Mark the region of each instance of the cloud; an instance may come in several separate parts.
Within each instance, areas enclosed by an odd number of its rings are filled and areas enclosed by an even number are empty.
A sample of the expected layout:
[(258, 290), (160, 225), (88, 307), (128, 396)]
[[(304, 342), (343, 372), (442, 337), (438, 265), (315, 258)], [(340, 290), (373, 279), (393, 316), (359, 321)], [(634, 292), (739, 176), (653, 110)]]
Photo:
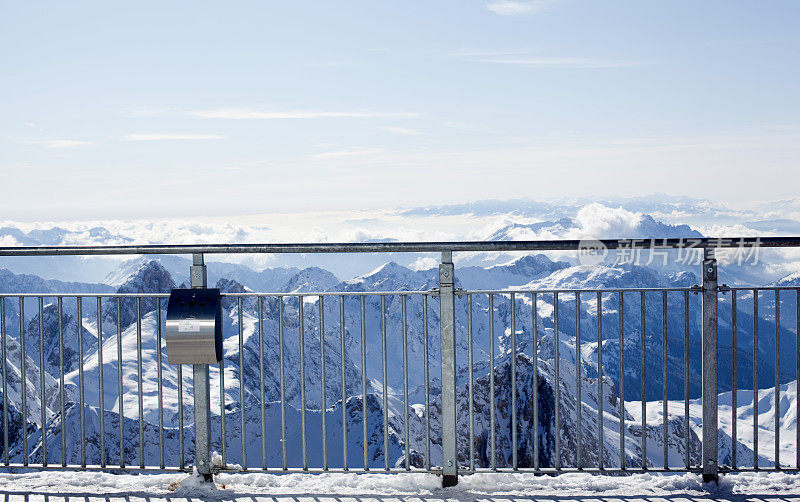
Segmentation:
[(554, 4), (558, 3), (562, 0), (531, 0), (525, 1), (507, 0), (491, 1), (486, 6), (489, 10), (497, 14), (507, 16), (513, 16), (542, 11)]
[(125, 141), (150, 141), (173, 140), (210, 140), (227, 138), (228, 136), (224, 135), (208, 134), (127, 134), (123, 137)]
[(524, 66), (575, 69), (614, 68), (640, 66), (646, 63), (635, 61), (613, 60), (594, 58), (570, 57), (539, 57), (520, 55), (499, 55), (477, 56), (465, 56), (466, 60), (474, 62)]
[(375, 148), (357, 147), (346, 148), (346, 149), (324, 152), (309, 155), (309, 157), (317, 159), (325, 159), (369, 155), (377, 154), (383, 152), (383, 150)]
[(62, 139), (51, 140), (37, 141), (36, 143), (43, 145), (46, 148), (52, 149), (59, 148), (65, 148), (77, 146), (87, 145), (93, 143), (89, 141), (70, 140)]
[(420, 113), (413, 113), (401, 112), (397, 113), (385, 112), (336, 111), (297, 110), (293, 111), (266, 111), (250, 109), (241, 109), (229, 108), (227, 109), (220, 109), (193, 111), (186, 113), (186, 115), (203, 118), (250, 120), (255, 119), (269, 120), (282, 119), (309, 119), (332, 118), (414, 118), (419, 117)]
[(405, 135), (423, 135), (423, 132), (412, 129), (400, 127), (387, 126), (385, 127), (380, 127), (379, 129), (392, 133), (396, 134)]
[(36, 126), (38, 125), (32, 122), (24, 122), (24, 125), (28, 127), (34, 128), (38, 127)]

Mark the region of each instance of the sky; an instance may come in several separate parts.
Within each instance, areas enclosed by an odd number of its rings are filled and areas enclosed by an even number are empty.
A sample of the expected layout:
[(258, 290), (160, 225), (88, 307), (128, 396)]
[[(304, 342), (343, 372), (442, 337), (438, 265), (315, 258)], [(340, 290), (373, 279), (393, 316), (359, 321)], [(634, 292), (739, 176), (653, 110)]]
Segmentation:
[(116, 218), (187, 217), (436, 205), (492, 198), (638, 195), (661, 192), (735, 202), (796, 197), (800, 186), (800, 2), (676, 1), (667, 2), (566, 0), (500, 1), (149, 2), (0, 2), (0, 213), (5, 220), (40, 221)]

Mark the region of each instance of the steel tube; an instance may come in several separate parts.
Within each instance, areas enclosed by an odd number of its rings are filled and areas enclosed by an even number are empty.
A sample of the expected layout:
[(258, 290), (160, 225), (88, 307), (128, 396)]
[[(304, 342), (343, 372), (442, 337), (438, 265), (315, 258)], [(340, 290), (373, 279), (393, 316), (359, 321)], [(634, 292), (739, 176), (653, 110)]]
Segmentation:
[[(25, 332), (24, 298), (19, 297), (19, 331), (21, 380), (20, 384), (21, 404), (22, 411), (21, 416), (22, 422), (23, 458), (23, 465), (28, 466), (28, 442), (27, 425), (28, 421), (27, 406), (27, 378)], [(83, 418), (83, 392), (83, 383), (81, 378), (80, 392), (81, 400), (81, 418)], [(81, 443), (82, 451), (84, 445), (83, 422), (81, 419)], [(80, 366), (82, 376), (82, 353), (80, 350)], [(80, 321), (79, 323), (79, 341), (80, 339)]]
[[(236, 254), (240, 253), (255, 254), (300, 253), (378, 253), (401, 252), (411, 253), (472, 252), (493, 251), (498, 252), (521, 251), (576, 251), (582, 248), (581, 240), (541, 240), (535, 241), (410, 242), (334, 243), (262, 244), (155, 245), (79, 246), (22, 246), (0, 247), (0, 256), (108, 255), (191, 254)], [(709, 238), (628, 239), (606, 239), (598, 242), (608, 249), (710, 249), (800, 247), (800, 237), (743, 237)]]
[(554, 309), (553, 313), (554, 319), (554, 348), (555, 358), (555, 407), (554, 413), (555, 437), (555, 445), (556, 453), (555, 466), (556, 470), (561, 470), (561, 430), (560, 407), (560, 357), (559, 324), (558, 293), (554, 293)]
[(364, 470), (369, 471), (368, 445), (367, 400), (366, 357), (366, 340), (365, 317), (365, 298), (362, 294), (360, 297), (360, 317), (361, 339), (361, 362), (362, 408), (362, 441)]
[(403, 376), (404, 416), (405, 468), (409, 471), (411, 467), (410, 460), (410, 445), (409, 416), (408, 412), (409, 404), (408, 381), (408, 361), (407, 346), (408, 342), (407, 335), (407, 297), (404, 295), (401, 299), (402, 315), (401, 313), (402, 325), (402, 340)]
[(263, 297), (259, 297), (257, 305), (258, 310), (259, 358), (259, 368), (260, 396), (259, 400), (260, 406), (261, 432), (262, 470), (267, 471), (267, 466), (266, 430), (265, 395), (264, 355), (263, 322)]
[(302, 454), (302, 464), (303, 470), (308, 470), (307, 453), (306, 404), (305, 389), (305, 367), (304, 344), (304, 327), (303, 298), (298, 296), (299, 343), (300, 370), (301, 404), (301, 432)]
[[(118, 405), (119, 424), (124, 424), (124, 412), (123, 408), (124, 404), (123, 391), (122, 344), (121, 311), (121, 298), (116, 298), (116, 320), (117, 362)], [(125, 469), (125, 456), (123, 427), (118, 427), (119, 437), (120, 463), (120, 468)], [(179, 432), (179, 438), (182, 440), (183, 429), (181, 425)], [(61, 370), (62, 376), (62, 381), (61, 385), (63, 390), (63, 362)], [(63, 416), (63, 403), (62, 405), (62, 418)], [(63, 402), (63, 391), (62, 392), (62, 404)], [(60, 334), (60, 341), (61, 339), (61, 331)]]
[(688, 353), (689, 347), (689, 333), (690, 329), (689, 318), (689, 293), (687, 290), (684, 294), (684, 338), (683, 342), (684, 358), (684, 418), (685, 452), (685, 467), (688, 471), (690, 467), (690, 439), (689, 416), (689, 357)]
[(473, 353), (473, 341), (472, 318), (472, 294), (467, 295), (468, 321), (468, 370), (469, 414), (469, 465), (470, 471), (474, 471), (474, 396)]
[(496, 412), (495, 391), (495, 353), (494, 348), (495, 344), (494, 325), (494, 311), (493, 294), (489, 294), (489, 325), (490, 347), (490, 431), (491, 453), (490, 463), (492, 470), (497, 471), (496, 460), (496, 424), (495, 416)]
[(753, 442), (754, 446), (753, 451), (753, 466), (756, 471), (759, 467), (758, 462), (758, 454), (759, 450), (758, 439), (759, 394), (758, 371), (758, 353), (759, 309), (758, 290), (753, 288), (753, 382)]
[(159, 460), (161, 469), (165, 468), (164, 435), (163, 412), (163, 401), (162, 346), (161, 315), (161, 298), (156, 298), (156, 351), (157, 373), (158, 424), (159, 434)]
[(387, 358), (386, 316), (385, 297), (381, 295), (380, 302), (381, 344), (382, 376), (382, 399), (383, 431), (383, 449), (384, 469), (389, 470), (388, 447), (388, 395), (387, 381), (388, 377)]
[(136, 298), (136, 323), (137, 345), (137, 373), (138, 395), (138, 415), (139, 437), (139, 463), (141, 468), (145, 467), (144, 452), (144, 427), (143, 394), (142, 367), (142, 337), (141, 298)]
[(780, 470), (780, 420), (781, 416), (780, 409), (780, 290), (774, 290), (775, 312), (775, 344), (774, 367), (774, 456), (774, 467)]
[(326, 396), (325, 346), (324, 319), (324, 297), (320, 296), (318, 300), (319, 320), (320, 361), (321, 391), (321, 403), (322, 441), (322, 455), (323, 471), (328, 471), (327, 448), (327, 428), (326, 413), (327, 409)]
[[(47, 467), (47, 416), (45, 403), (44, 380), (45, 380), (44, 349), (43, 310), (43, 297), (39, 297), (38, 306), (39, 351), (39, 370), (40, 412), (42, 425), (41, 458), (42, 467)], [(101, 465), (105, 466), (104, 457), (104, 450), (101, 448)], [(101, 430), (102, 432), (102, 404), (101, 406)], [(102, 378), (101, 381), (101, 402), (102, 403)], [(101, 432), (101, 446), (103, 443), (103, 436)], [(100, 355), (101, 349), (98, 353)]]
[[(731, 413), (732, 433), (732, 445), (738, 444), (737, 425), (738, 390), (737, 369), (737, 337), (738, 333), (737, 304), (737, 291), (732, 291), (731, 301), (732, 335), (732, 401)], [(735, 470), (738, 464), (737, 453), (738, 448), (732, 448), (731, 454), (732, 458), (732, 468)]]
[(281, 426), (281, 438), (282, 460), (282, 466), (283, 470), (287, 470), (286, 422), (285, 406), (286, 402), (285, 395), (285, 373), (284, 350), (284, 331), (283, 308), (284, 306), (283, 297), (278, 297), (278, 325), (279, 347), (279, 367), (280, 389), (280, 404)]
[(625, 399), (624, 382), (625, 378), (624, 367), (624, 295), (621, 291), (618, 295), (618, 320), (619, 326), (618, 331), (619, 371), (619, 406), (620, 424), (619, 428), (620, 446), (620, 469), (625, 470), (626, 468), (625, 455), (625, 416), (626, 412), (625, 405)]
[(340, 295), (339, 307), (340, 311), (340, 369), (342, 409), (342, 436), (343, 468), (346, 472), (348, 469), (347, 415), (347, 399), (346, 378), (345, 355), (345, 336), (346, 332), (345, 319), (345, 307), (344, 303), (345, 297)]
[(582, 467), (582, 385), (581, 354), (581, 318), (580, 320), (581, 306), (580, 293), (575, 292), (575, 328), (576, 338), (575, 342), (576, 356), (576, 417), (576, 456), (575, 467), (580, 470)]
[(238, 297), (237, 305), (239, 354), (239, 401), (240, 423), (240, 434), (242, 461), (242, 468), (245, 472), (247, 468), (246, 429), (245, 413), (244, 378), (244, 360), (243, 329), (243, 306), (242, 297)]
[(669, 456), (668, 427), (668, 395), (667, 380), (668, 376), (667, 343), (667, 323), (667, 293), (663, 291), (662, 296), (662, 403), (663, 451), (663, 468), (668, 470)]
[(604, 470), (604, 436), (603, 385), (602, 387), (603, 373), (602, 342), (603, 338), (602, 315), (602, 295), (599, 291), (597, 294), (597, 336), (598, 358), (597, 368), (598, 376), (597, 390), (598, 394), (598, 469)]
[(538, 400), (538, 306), (538, 297), (536, 293), (531, 293), (532, 311), (532, 349), (533, 371), (533, 390), (532, 394), (533, 404), (533, 436), (534, 440), (533, 451), (533, 465), (534, 469), (539, 469), (539, 423)]
[(515, 293), (510, 293), (511, 315), (511, 348), (510, 352), (511, 358), (511, 409), (512, 413), (511, 417), (512, 439), (512, 466), (515, 471), (518, 467), (518, 462), (517, 445), (518, 441), (517, 404), (517, 393), (516, 388), (517, 384), (516, 365), (516, 327), (515, 325), (516, 317), (515, 313), (516, 309)]
[(646, 405), (646, 350), (645, 346), (646, 342), (646, 303), (645, 292), (640, 292), (640, 312), (641, 320), (640, 339), (641, 359), (640, 363), (641, 381), (640, 398), (641, 396), (641, 425), (642, 429), (641, 446), (641, 468), (646, 471), (647, 467), (647, 450), (646, 446), (647, 442)]
[[(424, 352), (424, 382), (425, 408), (425, 439), (426, 461), (426, 469), (431, 472), (430, 449), (430, 419), (429, 404), (430, 400), (429, 387), (429, 345), (428, 322), (428, 295), (423, 295), (423, 330)], [(366, 424), (365, 429), (366, 432)]]
[[(9, 466), (9, 444), (8, 415), (7, 368), (6, 327), (5, 320), (5, 299), (0, 297), (0, 343), (2, 343), (2, 361), (0, 361), (2, 365), (3, 389), (3, 425), (4, 463)], [(62, 430), (62, 438), (65, 434), (64, 427), (64, 415), (62, 410), (61, 416)], [(63, 385), (61, 385), (62, 395), (61, 401), (63, 410)]]

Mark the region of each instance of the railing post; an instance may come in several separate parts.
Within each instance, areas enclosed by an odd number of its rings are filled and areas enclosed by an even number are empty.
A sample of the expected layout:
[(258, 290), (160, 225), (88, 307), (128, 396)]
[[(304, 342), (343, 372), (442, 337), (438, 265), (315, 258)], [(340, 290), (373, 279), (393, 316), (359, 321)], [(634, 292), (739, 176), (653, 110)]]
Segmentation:
[(703, 414), (702, 429), (702, 473), (704, 482), (718, 481), (718, 357), (717, 346), (718, 324), (718, 293), (717, 262), (714, 248), (705, 248), (703, 261), (702, 310), (702, 393)]
[[(208, 364), (193, 364), (193, 387), (195, 430), (195, 466), (206, 482), (212, 482), (210, 440), (211, 436), (210, 419), (210, 381)], [(190, 283), (192, 288), (205, 288), (207, 284), (207, 276), (203, 253), (193, 254), (193, 264), (190, 268)]]
[(456, 438), (456, 378), (455, 343), (454, 286), (454, 268), (451, 251), (444, 251), (439, 269), (441, 345), (442, 411), (442, 450), (443, 474), (442, 483), (443, 487), (455, 486), (458, 481), (458, 468)]

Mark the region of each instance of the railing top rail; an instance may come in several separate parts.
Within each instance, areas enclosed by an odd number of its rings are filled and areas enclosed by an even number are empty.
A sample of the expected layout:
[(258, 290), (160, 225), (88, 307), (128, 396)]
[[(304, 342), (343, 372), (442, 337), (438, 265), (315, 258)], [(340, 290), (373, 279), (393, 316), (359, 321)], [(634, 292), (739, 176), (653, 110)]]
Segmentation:
[(285, 243), (249, 244), (152, 245), (84, 246), (24, 246), (0, 247), (0, 256), (108, 255), (173, 254), (226, 254), (237, 253), (260, 254), (295, 253), (366, 253), (389, 252), (440, 252), (447, 251), (470, 252), (503, 251), (573, 251), (595, 246), (611, 249), (718, 249), (748, 247), (800, 247), (800, 237), (729, 237), (725, 238), (653, 238), (586, 240), (490, 241), (339, 243)]

